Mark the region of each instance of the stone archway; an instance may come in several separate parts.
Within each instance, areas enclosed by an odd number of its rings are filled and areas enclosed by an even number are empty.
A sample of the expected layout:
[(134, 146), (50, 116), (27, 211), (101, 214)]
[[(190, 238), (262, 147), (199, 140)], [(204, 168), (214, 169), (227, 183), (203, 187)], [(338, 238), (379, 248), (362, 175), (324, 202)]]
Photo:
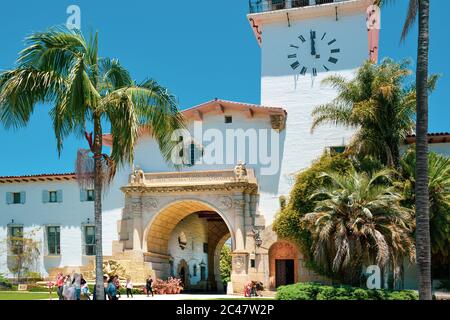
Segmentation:
[[(221, 290), (221, 278), (217, 276), (218, 264), (216, 260), (217, 250), (227, 238), (232, 238), (232, 252), (233, 268), (231, 279), (234, 287), (238, 292), (249, 279), (249, 258), (255, 247), (252, 230), (256, 228), (261, 230), (265, 227), (264, 217), (258, 213), (258, 185), (252, 169), (247, 169), (238, 175), (232, 170), (153, 173), (149, 174), (141, 172), (133, 174), (128, 185), (121, 188), (125, 195), (125, 206), (119, 226), (119, 241), (114, 244), (113, 255), (129, 257), (135, 262), (140, 255), (145, 270), (150, 269), (156, 278), (166, 278), (174, 273), (178, 265), (169, 252), (169, 241), (174, 230), (180, 222), (194, 214), (204, 215), (207, 220), (208, 237), (207, 244), (203, 250), (208, 254), (206, 261), (185, 261), (189, 265), (210, 269), (206, 281), (209, 290)], [(264, 272), (264, 270), (252, 270), (252, 276)]]

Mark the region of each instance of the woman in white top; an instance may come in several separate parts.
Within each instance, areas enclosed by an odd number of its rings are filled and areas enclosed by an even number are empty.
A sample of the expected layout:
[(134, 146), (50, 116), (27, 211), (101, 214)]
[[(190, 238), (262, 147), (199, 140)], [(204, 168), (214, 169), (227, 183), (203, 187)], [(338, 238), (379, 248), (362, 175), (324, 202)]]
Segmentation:
[(126, 290), (127, 298), (129, 298), (130, 294), (132, 299), (133, 297), (132, 291), (133, 287), (133, 284), (131, 280), (131, 278), (127, 278), (126, 285)]

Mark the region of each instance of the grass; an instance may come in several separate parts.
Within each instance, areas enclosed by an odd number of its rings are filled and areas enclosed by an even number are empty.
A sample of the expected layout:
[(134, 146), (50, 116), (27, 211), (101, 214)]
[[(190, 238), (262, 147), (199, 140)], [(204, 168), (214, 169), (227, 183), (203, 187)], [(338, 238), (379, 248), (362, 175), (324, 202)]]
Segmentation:
[[(4, 291), (0, 292), (0, 300), (38, 300), (49, 299), (49, 293), (29, 292), (7, 291)], [(57, 295), (56, 293), (52, 293), (52, 297), (53, 299), (57, 299)]]

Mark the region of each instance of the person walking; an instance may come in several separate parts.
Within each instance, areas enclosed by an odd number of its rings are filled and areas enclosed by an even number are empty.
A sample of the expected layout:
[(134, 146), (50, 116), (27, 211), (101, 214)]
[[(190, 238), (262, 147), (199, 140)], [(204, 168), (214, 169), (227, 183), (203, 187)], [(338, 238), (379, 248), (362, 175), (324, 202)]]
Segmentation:
[(64, 300), (75, 300), (75, 289), (72, 285), (71, 275), (67, 275), (65, 278), (65, 282), (64, 286), (63, 291)]
[(128, 277), (126, 283), (126, 291), (127, 297), (128, 299), (131, 294), (131, 298), (133, 298), (133, 294), (132, 292), (133, 288), (133, 284), (130, 277)]
[(116, 293), (119, 299), (120, 297), (121, 299), (121, 295), (120, 291), (121, 285), (119, 279), (119, 278), (117, 275), (113, 277), (113, 282), (116, 287)]
[(77, 273), (75, 273), (72, 282), (72, 286), (74, 287), (75, 291), (75, 300), (80, 300), (81, 298), (81, 275)]
[(147, 280), (146, 281), (146, 286), (147, 296), (148, 298), (151, 293), (152, 297), (154, 296), (153, 289), (152, 290), (153, 284), (153, 280), (151, 276), (148, 276)]
[(84, 278), (82, 274), (81, 275), (81, 282), (80, 280), (81, 288), (81, 297), (83, 297), (83, 299), (92, 300), (90, 299), (90, 295), (89, 288), (87, 282)]
[(64, 300), (63, 292), (64, 284), (64, 277), (62, 273), (61, 272), (57, 274), (56, 282), (57, 288), (57, 294), (59, 298), (59, 300)]
[(107, 297), (108, 295), (109, 300), (118, 300), (117, 295), (117, 291), (116, 286), (114, 283), (114, 278), (116, 277), (111, 277), (108, 282), (107, 293)]

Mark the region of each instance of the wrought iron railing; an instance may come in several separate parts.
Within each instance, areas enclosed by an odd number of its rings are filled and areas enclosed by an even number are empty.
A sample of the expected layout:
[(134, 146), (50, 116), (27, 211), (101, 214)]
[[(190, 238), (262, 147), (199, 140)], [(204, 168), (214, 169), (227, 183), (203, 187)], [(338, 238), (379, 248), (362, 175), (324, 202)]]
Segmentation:
[(256, 13), (287, 9), (292, 8), (304, 7), (308, 6), (319, 5), (336, 2), (341, 2), (346, 0), (249, 0), (249, 9), (250, 13)]

